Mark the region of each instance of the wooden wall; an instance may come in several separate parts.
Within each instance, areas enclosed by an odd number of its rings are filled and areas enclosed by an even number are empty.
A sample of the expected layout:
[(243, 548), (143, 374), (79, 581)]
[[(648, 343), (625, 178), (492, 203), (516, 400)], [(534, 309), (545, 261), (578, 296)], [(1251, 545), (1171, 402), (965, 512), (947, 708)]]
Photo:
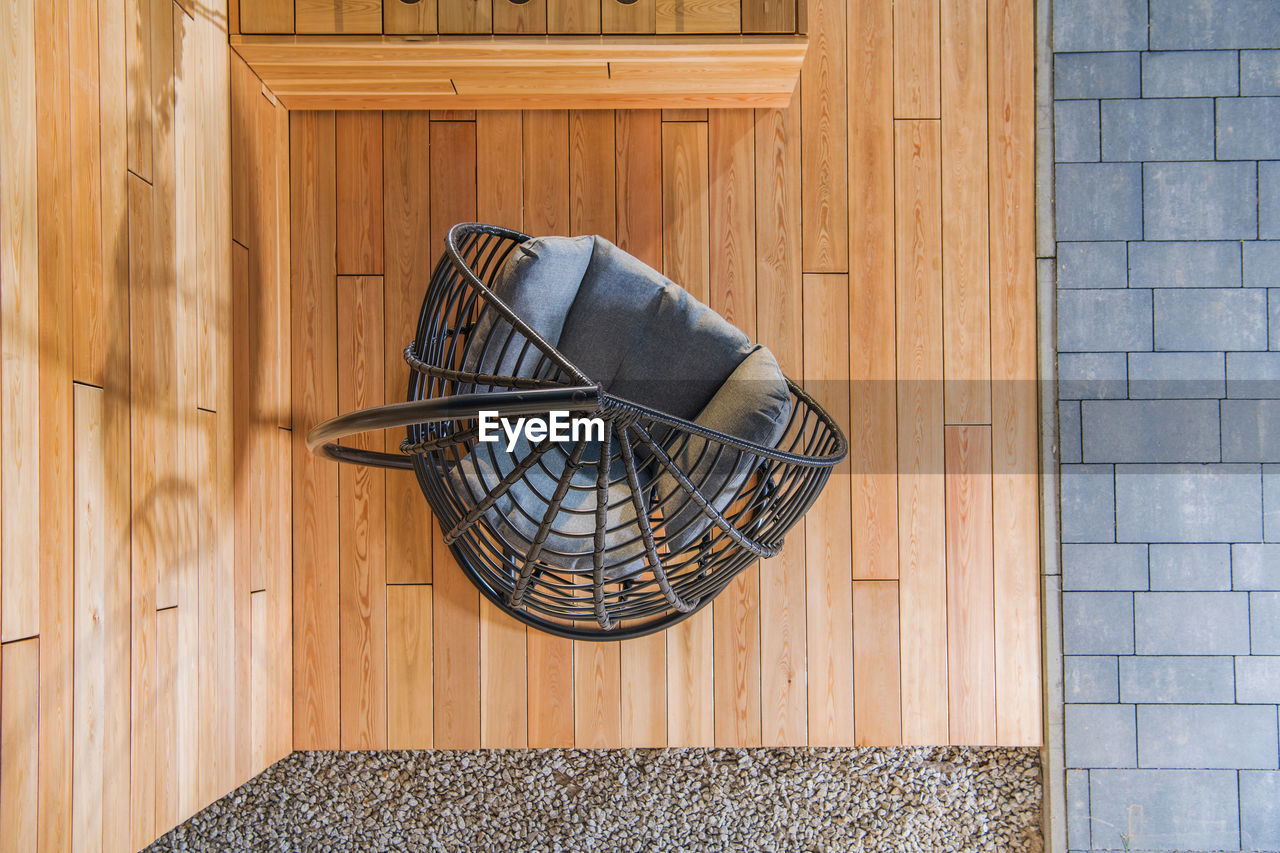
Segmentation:
[(209, 0), (0, 0), (0, 444), (0, 851), (135, 850), (290, 751), (289, 414), (287, 311), (286, 116), (230, 57), (225, 5)]
[[(294, 500), (294, 739), (298, 748), (900, 744), (1037, 744), (1040, 740), (1037, 423), (1033, 233), (1032, 5), (1021, 0), (816, 0), (810, 7), (812, 41), (797, 96), (785, 111), (292, 112)], [(842, 423), (851, 439), (850, 456), (778, 556), (746, 570), (710, 607), (661, 635), (619, 643), (576, 643), (526, 629), (482, 600), (445, 548), (410, 475), (343, 467), (310, 458), (300, 444), (305, 429), (343, 410), (404, 399), (407, 371), (401, 357), (448, 226), (475, 218), (539, 235), (600, 233), (675, 279), (774, 351), (786, 373), (804, 382)]]

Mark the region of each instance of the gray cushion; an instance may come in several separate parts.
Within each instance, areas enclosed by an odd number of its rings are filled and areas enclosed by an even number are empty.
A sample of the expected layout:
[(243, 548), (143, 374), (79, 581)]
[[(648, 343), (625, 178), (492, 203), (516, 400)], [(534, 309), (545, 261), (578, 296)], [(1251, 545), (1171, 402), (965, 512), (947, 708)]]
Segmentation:
[[(772, 354), (671, 281), (599, 236), (537, 238), (515, 249), (494, 280), (493, 290), (525, 321), (588, 376), (612, 394), (741, 439), (772, 446), (784, 432), (792, 409), (786, 381)], [(756, 458), (697, 439), (660, 433), (655, 436), (711, 505), (724, 512), (756, 466)], [(565, 466), (569, 446), (553, 450), (486, 513), (488, 521), (512, 546), (527, 552)], [(577, 472), (541, 559), (570, 571), (590, 573), (594, 547), (595, 467), (588, 464)], [(639, 571), (645, 564), (638, 526), (620, 460), (616, 459), (611, 471), (608, 524), (624, 526), (606, 539), (613, 579)], [(668, 471), (657, 469), (653, 498), (668, 509), (663, 523), (667, 551), (676, 552), (695, 543), (712, 524)], [(489, 492), (530, 450), (522, 441), (509, 457), (502, 445), (480, 444), (452, 473), (478, 497)], [(538, 356), (520, 356), (521, 338), (502, 353), (500, 345), (467, 356), (468, 370), (528, 377)], [(477, 336), (511, 331), (509, 325), (488, 310), (478, 323)], [(648, 492), (649, 466), (642, 469), (642, 489)], [(641, 462), (648, 455), (636, 448)]]

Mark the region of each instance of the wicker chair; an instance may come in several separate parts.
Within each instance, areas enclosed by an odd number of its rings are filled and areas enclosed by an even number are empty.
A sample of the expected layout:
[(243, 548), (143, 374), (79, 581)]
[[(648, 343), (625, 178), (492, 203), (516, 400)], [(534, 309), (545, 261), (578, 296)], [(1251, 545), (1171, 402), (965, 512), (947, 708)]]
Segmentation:
[[(504, 228), (472, 223), (453, 226), (424, 298), (415, 339), (404, 351), (410, 370), (407, 401), (344, 414), (315, 427), (306, 438), (312, 452), (348, 463), (413, 470), (451, 551), (467, 576), (494, 605), (531, 626), (559, 636), (588, 640), (626, 639), (664, 629), (702, 608), (753, 560), (778, 554), (786, 533), (812, 505), (847, 446), (837, 423), (801, 388), (782, 374), (771, 356), (677, 286), (601, 238), (532, 238)], [(562, 411), (596, 422), (575, 435), (482, 440), (482, 411), (510, 420)], [(338, 445), (341, 437), (391, 427), (408, 427), (398, 454)], [(644, 311), (634, 306), (644, 292)]]

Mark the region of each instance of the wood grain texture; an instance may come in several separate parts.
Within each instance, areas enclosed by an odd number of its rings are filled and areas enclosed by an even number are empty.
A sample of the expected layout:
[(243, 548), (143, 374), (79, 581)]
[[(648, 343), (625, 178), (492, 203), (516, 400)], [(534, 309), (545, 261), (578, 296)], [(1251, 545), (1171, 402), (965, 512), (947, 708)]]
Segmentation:
[(547, 9), (547, 32), (551, 34), (593, 34), (601, 32), (601, 5), (604, 0), (545, 0)]
[[(570, 227), (569, 115), (563, 111), (526, 111), (523, 116), (524, 223), (526, 232), (534, 236), (568, 234)], [(528, 679), (528, 746), (536, 748), (571, 747), (574, 739), (573, 642), (530, 629), (526, 637), (528, 672), (534, 675)]]
[(656, 0), (636, 0), (628, 4), (615, 0), (601, 0), (601, 32), (605, 34), (650, 34), (656, 32)]
[(847, 177), (847, 140), (848, 126), (847, 99), (845, 2), (841, 0), (813, 0), (812, 14), (814, 22), (810, 47), (801, 73), (802, 177), (802, 267), (805, 272), (847, 272), (849, 268), (848, 249), (849, 228), (848, 224), (849, 196)]
[(940, 0), (895, 0), (893, 7), (893, 83), (895, 118), (939, 118), (941, 114), (941, 17)]
[(853, 584), (854, 676), (854, 705), (855, 743), (860, 746), (902, 743), (902, 709), (901, 705), (899, 588), (897, 581), (855, 580)]
[(548, 0), (527, 0), (521, 3), (515, 3), (510, 0), (493, 0), (493, 32), (497, 34), (541, 34), (547, 32), (548, 16)]
[[(430, 128), (428, 115), (420, 112), (393, 112), (383, 115), (383, 188), (385, 235), (384, 317), (384, 402), (400, 401), (405, 396), (409, 369), (403, 360), (403, 350), (416, 334), (416, 320), (425, 286), (435, 261), (437, 249), (431, 242), (429, 226), (430, 176)], [(431, 579), (431, 528), (434, 522), (412, 472), (391, 470), (385, 472), (387, 583), (429, 583)]]
[[(769, 307), (757, 313), (757, 340), (771, 348), (785, 374), (803, 377), (803, 320), (801, 304), (800, 111), (798, 103), (784, 111), (757, 111), (755, 117), (755, 164), (756, 273), (757, 305)], [(808, 742), (805, 625), (806, 582), (804, 521), (792, 529), (780, 555), (760, 563), (762, 700), (762, 744), (767, 745)]]
[[(812, 746), (848, 744), (854, 737), (853, 677), (853, 622), (851, 590), (850, 487), (847, 462), (839, 464), (805, 519), (805, 539), (808, 696), (808, 742)], [(810, 391), (846, 434), (849, 428), (848, 363), (848, 278), (843, 274), (805, 274), (802, 288), (805, 380)]]
[[(443, 543), (438, 523), (432, 525), (434, 703), (434, 743), (436, 748), (477, 748), (480, 744), (480, 688), (479, 593), (465, 577), (452, 554)], [(476, 212), (476, 130), (474, 122), (442, 121), (431, 123), (430, 184), (430, 244), (434, 255), (442, 251), (448, 229), (457, 222), (474, 220)]]
[(492, 32), (493, 23), (492, 0), (438, 0), (438, 31), (443, 34), (486, 34)]
[(128, 170), (149, 183), (151, 172), (152, 126), (153, 103), (152, 99), (153, 57), (151, 15), (156, 3), (152, 0), (125, 0), (126, 74), (127, 92)]
[(655, 268), (662, 265), (662, 206), (651, 203), (650, 193), (653, 187), (662, 185), (662, 159), (661, 116), (658, 111), (615, 111), (617, 243), (619, 247)]
[(849, 224), (851, 429), (848, 435), (851, 484), (853, 571), (854, 578), (896, 578), (898, 573), (896, 391), (895, 272), (893, 78), (893, 7), (890, 0), (871, 0), (849, 7), (847, 58), (849, 112), (848, 167), (850, 194)]
[(337, 271), (339, 275), (382, 275), (384, 250), (383, 229), (383, 139), (382, 114), (375, 112), (339, 112), (336, 116), (336, 154), (339, 165), (336, 180), (337, 204)]
[(743, 12), (737, 0), (660, 0), (656, 0), (656, 29), (658, 34), (689, 33), (739, 33)]
[(989, 136), (991, 252), (994, 285), (991, 294), (993, 461), (994, 561), (995, 571), (997, 742), (1002, 745), (1041, 743), (1040, 618), (1038, 589), (1039, 543), (1038, 499), (1039, 469), (1035, 325), (1034, 223), (1026, 207), (1034, 192), (1034, 116), (1032, 10), (1015, 2), (992, 2), (988, 8), (988, 132)]
[(74, 626), (72, 758), (75, 774), (72, 783), (72, 821), (71, 842), (76, 848), (89, 851), (102, 850), (106, 703), (106, 675), (107, 627), (113, 619), (107, 608), (108, 567), (113, 565), (109, 558), (107, 524), (107, 450), (103, 393), (100, 388), (77, 384), (74, 389), (75, 446), (74, 595), (75, 609)]
[[(385, 748), (387, 735), (386, 672), (386, 632), (385, 495), (382, 469), (344, 464), (339, 470), (339, 614), (341, 637), (341, 742), (345, 749)], [(344, 413), (375, 405), (383, 390), (383, 351), (378, 337), (383, 329), (381, 277), (338, 277), (338, 409)], [(385, 447), (382, 432), (370, 432), (343, 440), (350, 446), (382, 451)]]
[(72, 257), (74, 288), (73, 309), (74, 329), (73, 376), (76, 381), (102, 386), (105, 351), (105, 331), (100, 323), (103, 316), (103, 280), (101, 130), (102, 126), (99, 102), (98, 10), (96, 3), (89, 3), (69, 18), (68, 40), (70, 69), (70, 127), (72, 170), (79, 178), (71, 183), (72, 232), (79, 250)]
[(250, 717), (252, 766), (256, 769), (265, 767), (268, 760), (270, 729), (269, 717), (270, 713), (272, 675), (270, 671), (271, 663), (268, 617), (268, 593), (264, 590), (251, 592), (250, 599), (251, 695), (248, 717)]
[(38, 849), (38, 730), (40, 638), (31, 638), (0, 645), (0, 824), (6, 828), (0, 835), (0, 849), (6, 853), (24, 853)]
[(713, 614), (709, 609), (705, 609), (667, 630), (666, 684), (667, 706), (667, 738), (669, 746), (713, 746), (715, 741), (714, 673), (712, 659), (714, 653)]
[(387, 628), (387, 749), (430, 749), (433, 744), (433, 704), (425, 699), (433, 694), (432, 643), (432, 586), (418, 583), (386, 586)]
[(991, 423), (990, 388), (991, 361), (990, 338), (987, 141), (986, 18), (984, 7), (964, 0), (943, 0), (941, 20), (942, 40), (942, 145), (944, 289), (943, 345), (945, 378), (944, 409), (947, 424)]
[(72, 259), (74, 240), (71, 217), (73, 176), (70, 137), (69, 2), (36, 4), (36, 116), (39, 145), (37, 153), (37, 235), (38, 255), (40, 458), (39, 518), (40, 606), (40, 766), (38, 816), (39, 844), (45, 850), (66, 848), (70, 843), (72, 816), (72, 760), (74, 581), (74, 455)]
[(383, 23), (382, 0), (294, 0), (294, 24), (296, 33), (337, 34), (381, 33)]
[(383, 23), (382, 32), (386, 34), (431, 34), (437, 32), (437, 0), (421, 0), (415, 3), (407, 3), (402, 0), (383, 0)]
[(227, 0), (231, 4), (239, 7), (239, 33), (288, 34), (294, 32), (294, 0)]
[(698, 122), (667, 122), (662, 127), (663, 154), (662, 175), (663, 245), (663, 272), (702, 302), (709, 301), (709, 267), (710, 263), (708, 142), (706, 125)]
[(5, 140), (0, 165), (0, 288), (0, 394), (0, 438), (3, 442), (0, 476), (5, 486), (0, 497), (0, 640), (7, 642), (39, 634), (39, 537), (30, 535), (38, 526), (40, 420), (39, 415), (39, 289), (37, 223), (37, 153), (35, 29), (32, 3), (17, 2), (0, 5), (0, 76), (4, 87), (0, 105), (0, 136)]
[(945, 428), (947, 609), (950, 740), (960, 744), (994, 744), (996, 735), (995, 654), (995, 626), (993, 582), (991, 446), (991, 429), (987, 426), (949, 426)]
[(746, 33), (788, 33), (802, 31), (797, 29), (797, 0), (744, 0), (741, 4), (741, 32)]
[(335, 247), (335, 122), (333, 113), (296, 113), (290, 116), (292, 305), (294, 461), (293, 517), (294, 521), (294, 744), (299, 749), (338, 748), (340, 741), (338, 595), (338, 473), (334, 465), (311, 456), (302, 441), (308, 429), (338, 413), (335, 337), (337, 333)]
[(943, 455), (941, 224), (941, 155), (938, 122), (926, 121), (899, 121), (895, 129), (896, 186), (897, 304), (899, 496), (899, 534), (903, 742), (911, 744), (940, 743), (948, 737)]
[[(754, 116), (750, 110), (713, 111), (708, 114), (708, 158), (710, 178), (710, 306), (753, 339), (756, 331), (754, 176)], [(712, 604), (714, 637), (715, 743), (722, 746), (759, 746), (761, 741), (760, 581), (758, 564), (746, 568)]]

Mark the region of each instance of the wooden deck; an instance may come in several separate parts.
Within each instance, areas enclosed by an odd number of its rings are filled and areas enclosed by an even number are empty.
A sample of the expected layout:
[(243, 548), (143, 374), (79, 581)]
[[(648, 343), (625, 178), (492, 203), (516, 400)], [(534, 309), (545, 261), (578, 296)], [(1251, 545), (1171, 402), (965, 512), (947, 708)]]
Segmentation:
[[(812, 43), (793, 105), (782, 111), (290, 113), (294, 572), (294, 747), (313, 748), (868, 744), (1039, 744), (1041, 736), (1039, 647), (1037, 421), (1033, 228), (1033, 9), (1026, 0), (870, 0), (847, 4), (818, 0), (810, 6)], [(338, 467), (309, 457), (300, 443), (309, 426), (342, 410), (403, 398), (407, 370), (401, 359), (429, 273), (450, 224), (477, 219), (540, 234), (601, 233), (681, 283), (774, 351), (785, 369), (818, 392), (851, 436), (851, 456), (779, 556), (748, 570), (706, 610), (662, 635), (621, 643), (575, 643), (526, 629), (485, 603), (453, 563), (409, 474)]]

